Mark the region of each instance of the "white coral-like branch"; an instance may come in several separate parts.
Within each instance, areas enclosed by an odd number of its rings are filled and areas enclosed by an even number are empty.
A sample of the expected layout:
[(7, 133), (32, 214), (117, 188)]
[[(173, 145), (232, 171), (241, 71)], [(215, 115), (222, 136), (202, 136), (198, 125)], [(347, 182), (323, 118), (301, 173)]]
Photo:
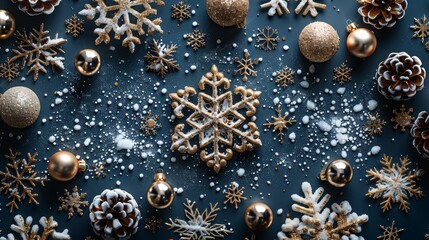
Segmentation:
[[(305, 16), (310, 12), (310, 13), (312, 17), (316, 17), (318, 15), (317, 8), (324, 9), (327, 7), (325, 4), (318, 3), (313, 0), (301, 0), (301, 1), (295, 9), (295, 13), (297, 14), (301, 14), (300, 13), (306, 4), (308, 4), (302, 14)], [(299, 0), (294, 0), (297, 1)]]
[(289, 14), (290, 12), (288, 8), (288, 4), (287, 1), (289, 0), (270, 0), (270, 1), (260, 5), (260, 6), (262, 9), (269, 8), (268, 14), (269, 16), (273, 16), (277, 13), (280, 16), (284, 15), (283, 14), (282, 9), (287, 13), (285, 14)]

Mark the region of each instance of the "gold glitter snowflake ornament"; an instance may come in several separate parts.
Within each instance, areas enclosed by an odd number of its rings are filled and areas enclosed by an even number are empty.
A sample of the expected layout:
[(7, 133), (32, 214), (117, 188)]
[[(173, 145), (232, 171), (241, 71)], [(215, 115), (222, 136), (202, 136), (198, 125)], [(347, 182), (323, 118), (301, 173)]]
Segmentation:
[(148, 52), (144, 57), (147, 64), (147, 70), (155, 72), (163, 78), (164, 78), (166, 74), (175, 71), (179, 71), (179, 66), (174, 58), (173, 60), (173, 55), (176, 51), (178, 45), (173, 45), (169, 46), (162, 43), (158, 43), (154, 38), (153, 43), (149, 53)]
[(0, 77), (5, 79), (10, 82), (12, 82), (15, 78), (19, 77), (19, 64), (13, 63), (11, 62), (9, 58), (4, 62), (5, 63), (0, 64)]
[(381, 230), (382, 228), (383, 234), (383, 235), (378, 236), (377, 239), (386, 240), (400, 240), (399, 235), (404, 229), (398, 229), (395, 225), (395, 221), (392, 221), (392, 225), (387, 227), (380, 225)]
[[(233, 103), (233, 93), (225, 90), (230, 89), (230, 82), (214, 64), (210, 71), (203, 76), (199, 83), (200, 92), (198, 95), (198, 101), (195, 105), (191, 100), (191, 96), (197, 93), (193, 87), (187, 87), (170, 94), (172, 108), (176, 117), (180, 119), (184, 117), (183, 110), (188, 109), (193, 113), (186, 120), (186, 124), (190, 127), (190, 131), (184, 131), (185, 124), (176, 124), (172, 138), (171, 150), (176, 150), (182, 153), (194, 154), (201, 148), (200, 156), (201, 160), (205, 162), (208, 167), (213, 169), (217, 173), (227, 165), (227, 161), (231, 159), (233, 155), (231, 147), (238, 152), (250, 151), (262, 145), (259, 135), (258, 129), (255, 123), (251, 121), (245, 121), (250, 117), (254, 116), (259, 103), (259, 97), (261, 92), (241, 87), (235, 88), (233, 92), (241, 98), (238, 102)], [(192, 140), (198, 137), (198, 145)], [(248, 128), (241, 128), (246, 122)]]
[(380, 162), (383, 166), (382, 170), (374, 169), (367, 170), (367, 177), (369, 177), (371, 181), (376, 181), (376, 187), (370, 187), (366, 195), (374, 199), (382, 198), (386, 199), (380, 203), (383, 212), (390, 210), (392, 207), (391, 203), (400, 203), (399, 209), (408, 213), (410, 203), (408, 201), (410, 197), (415, 197), (418, 199), (424, 196), (424, 194), (420, 187), (415, 186), (416, 181), (424, 174), (420, 169), (411, 170), (408, 168), (411, 163), (408, 156), (400, 157), (400, 164), (392, 163), (393, 158), (386, 155), (384, 155)]
[(162, 127), (161, 124), (158, 123), (159, 119), (159, 117), (160, 116), (156, 115), (153, 116), (151, 112), (148, 112), (147, 114), (142, 117), (142, 120), (141, 129), (145, 135), (154, 135), (157, 133), (157, 129), (159, 129)]
[(273, 127), (273, 131), (278, 131), (279, 141), (282, 145), (284, 143), (283, 138), (285, 133), (283, 132), (286, 130), (288, 130), (288, 125), (291, 125), (295, 123), (297, 121), (293, 119), (287, 119), (288, 115), (288, 113), (284, 113), (286, 114), (282, 116), (282, 111), (280, 105), (278, 105), (276, 112), (277, 112), (277, 116), (272, 116), (273, 122), (269, 122), (269, 121), (263, 125), (269, 127), (267, 128)]
[(196, 51), (200, 48), (206, 46), (206, 44), (205, 40), (206, 34), (202, 33), (197, 29), (194, 29), (192, 33), (189, 33), (185, 35), (186, 41), (186, 45), (191, 47), (194, 51)]
[(253, 59), (249, 58), (250, 55), (248, 51), (244, 52), (244, 58), (243, 58), (240, 60), (239, 58), (235, 58), (235, 62), (237, 66), (238, 70), (234, 70), (234, 75), (238, 74), (239, 73), (243, 76), (242, 79), (243, 81), (247, 81), (248, 80), (248, 76), (253, 76), (254, 78), (257, 74), (258, 73), (254, 70), (255, 66), (255, 65), (259, 64), (259, 60), (256, 58), (252, 60)]
[(363, 126), (363, 130), (367, 132), (370, 137), (374, 137), (375, 134), (382, 135), (382, 130), (383, 126), (387, 123), (385, 121), (381, 119), (379, 114), (378, 112), (374, 115), (373, 115), (369, 113), (365, 114), (367, 115), (367, 123)]
[(407, 127), (411, 127), (413, 125), (413, 121), (416, 118), (410, 115), (413, 111), (413, 108), (409, 108), (408, 111), (405, 107), (405, 105), (402, 105), (401, 108), (393, 110), (394, 117), (391, 118), (391, 122), (395, 124), (394, 127), (394, 129), (396, 129), (400, 128), (401, 132), (405, 132)]
[(179, 20), (179, 22), (181, 22), (186, 19), (189, 19), (191, 16), (190, 11), (191, 7), (188, 5), (187, 5), (182, 1), (180, 1), (180, 2), (171, 6), (172, 16), (172, 18)]
[(21, 203), (23, 200), (28, 199), (30, 204), (32, 203), (39, 204), (37, 198), (39, 195), (33, 192), (34, 188), (37, 184), (44, 186), (45, 181), (49, 180), (43, 175), (40, 176), (39, 173), (34, 170), (36, 166), (35, 167), (37, 153), (33, 154), (34, 155), (28, 154), (28, 161), (24, 158), (20, 158), (21, 153), (17, 152), (15, 153), (10, 150), (9, 154), (4, 157), (10, 162), (6, 164), (6, 168), (4, 172), (0, 170), (0, 174), (2, 186), (0, 187), (0, 191), (9, 196), (10, 201), (6, 205), (10, 210), (11, 213), (14, 209), (18, 209), (18, 203)]
[[(160, 0), (93, 0), (98, 4), (95, 8), (89, 4), (85, 4), (84, 9), (79, 12), (79, 14), (87, 17), (87, 19), (92, 20), (99, 14), (98, 18), (94, 21), (97, 26), (104, 25), (103, 29), (97, 27), (94, 31), (98, 36), (94, 43), (98, 45), (102, 42), (108, 44), (110, 40), (109, 32), (114, 31), (114, 38), (118, 40), (124, 35), (126, 36), (122, 41), (122, 46), (128, 47), (132, 54), (135, 50), (135, 44), (141, 44), (141, 40), (133, 34), (136, 32), (139, 36), (146, 33), (142, 26), (147, 24), (147, 33), (151, 35), (155, 32), (162, 34), (163, 32), (160, 25), (162, 22), (161, 18), (157, 18), (152, 20), (149, 17), (157, 14), (157, 10), (151, 7), (151, 3), (155, 3), (159, 6), (163, 6), (164, 2)], [(110, 5), (105, 3), (105, 1), (114, 2)], [(135, 23), (131, 22), (135, 19)]]
[(411, 29), (414, 30), (414, 35), (412, 36), (413, 38), (418, 37), (416, 38), (421, 38), (421, 43), (423, 43), (425, 39), (425, 38), (429, 36), (429, 31), (428, 26), (429, 28), (429, 22), (427, 22), (427, 19), (425, 15), (420, 19), (414, 18), (415, 25), (414, 26), (410, 26)]
[(268, 26), (263, 29), (258, 29), (257, 40), (256, 38), (257, 43), (256, 47), (266, 51), (275, 50), (279, 41), (278, 33), (277, 29), (273, 29), (269, 26)]
[(276, 73), (276, 83), (284, 88), (285, 88), (289, 85), (294, 83), (294, 77), (295, 71), (294, 71), (290, 68), (286, 66), (281, 70), (277, 72)]
[(77, 18), (77, 16), (73, 14), (72, 18), (66, 20), (65, 22), (66, 26), (66, 30), (65, 33), (70, 34), (75, 38), (77, 37), (84, 32), (84, 21), (81, 19)]
[(83, 199), (87, 196), (87, 193), (79, 193), (78, 190), (77, 186), (74, 186), (71, 193), (66, 189), (64, 189), (64, 196), (58, 198), (61, 204), (59, 208), (58, 207), (58, 211), (67, 211), (68, 216), (68, 220), (72, 218), (75, 212), (82, 217), (83, 213), (82, 207), (86, 207), (89, 205), (88, 201), (84, 201)]
[(347, 67), (346, 62), (343, 62), (340, 67), (338, 67), (334, 68), (333, 72), (334, 72), (333, 80), (339, 82), (337, 83), (343, 84), (346, 82), (351, 81), (352, 78), (351, 77), (352, 68)]
[(239, 188), (239, 186), (237, 183), (233, 182), (232, 182), (228, 188), (228, 190), (223, 192), (225, 193), (224, 194), (226, 199), (224, 202), (224, 204), (228, 204), (226, 203), (232, 204), (234, 205), (237, 210), (238, 208), (238, 204), (242, 202), (243, 200), (247, 200), (247, 198), (243, 196), (244, 194), (244, 187)]

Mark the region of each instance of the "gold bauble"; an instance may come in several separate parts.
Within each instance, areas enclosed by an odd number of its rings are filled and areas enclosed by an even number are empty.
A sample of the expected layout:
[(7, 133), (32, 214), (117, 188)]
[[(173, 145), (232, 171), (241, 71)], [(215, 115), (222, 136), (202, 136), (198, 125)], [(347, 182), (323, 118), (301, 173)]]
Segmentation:
[(334, 56), (339, 48), (339, 37), (335, 29), (331, 25), (324, 22), (314, 22), (307, 25), (301, 32), (299, 36), (299, 48), (304, 57), (313, 62), (319, 63), (328, 61)]
[(257, 202), (252, 204), (245, 210), (244, 219), (244, 220), (246, 224), (251, 230), (256, 231), (263, 231), (269, 228), (271, 225), (273, 221), (273, 213), (271, 209), (268, 205), (265, 204), (260, 202)]
[(0, 10), (0, 40), (3, 40), (8, 38), (15, 32), (16, 28), (16, 22), (14, 16), (9, 12), (5, 10), (1, 9)]
[(345, 186), (352, 180), (353, 176), (353, 169), (349, 162), (345, 160), (335, 160), (331, 162), (330, 162), (325, 170), (320, 171), (320, 176), (321, 180), (326, 181), (328, 181), (332, 186), (337, 187), (343, 187)]
[(223, 27), (235, 26), (244, 27), (246, 24), (246, 17), (248, 13), (249, 5), (249, 0), (207, 0), (206, 2), (207, 14), (214, 22)]
[(347, 30), (349, 34), (347, 38), (346, 45), (349, 52), (354, 56), (360, 58), (366, 58), (372, 55), (375, 51), (377, 47), (377, 40), (375, 34), (371, 31), (365, 28), (359, 28), (353, 23), (347, 24)]
[(24, 87), (14, 87), (9, 89), (0, 96), (0, 117), (5, 123), (11, 127), (16, 128), (25, 128), (33, 124), (37, 119), (40, 113), (40, 102), (38, 97), (31, 89)]
[(175, 196), (173, 187), (167, 182), (164, 180), (166, 180), (166, 176), (162, 172), (158, 172), (154, 177), (154, 181), (149, 187), (147, 191), (147, 199), (150, 205), (158, 209), (163, 209), (167, 208), (171, 205), (173, 201)]
[(75, 56), (74, 61), (75, 67), (77, 71), (81, 74), (85, 76), (92, 76), (96, 74), (99, 70), (101, 66), (102, 61), (100, 56), (98, 52), (92, 49), (83, 49)]
[(61, 181), (68, 181), (74, 178), (78, 172), (82, 172), (86, 170), (86, 165), (85, 161), (77, 159), (75, 155), (67, 151), (59, 151), (51, 156), (48, 162), (48, 171), (51, 177), (56, 180)]

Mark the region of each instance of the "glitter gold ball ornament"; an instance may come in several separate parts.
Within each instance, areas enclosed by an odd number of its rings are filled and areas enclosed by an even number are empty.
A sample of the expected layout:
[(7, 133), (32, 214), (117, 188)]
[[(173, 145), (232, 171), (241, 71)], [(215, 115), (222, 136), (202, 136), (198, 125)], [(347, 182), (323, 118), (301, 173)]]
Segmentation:
[(154, 182), (150, 185), (147, 191), (147, 199), (150, 205), (158, 209), (164, 209), (169, 207), (172, 203), (174, 199), (174, 192), (173, 188), (169, 183), (164, 180), (166, 180), (166, 176), (162, 172), (158, 172), (155, 176), (154, 178)]
[(219, 25), (223, 27), (235, 26), (244, 27), (246, 23), (246, 17), (248, 12), (249, 6), (249, 0), (206, 0), (207, 13), (212, 20)]
[(309, 24), (302, 30), (299, 36), (299, 46), (300, 50), (304, 57), (313, 62), (319, 63), (328, 61), (334, 56), (339, 48), (339, 37), (335, 29), (330, 25), (324, 22), (317, 21)]
[(246, 224), (251, 230), (256, 231), (263, 231), (269, 228), (271, 225), (273, 221), (273, 213), (271, 209), (268, 205), (265, 204), (260, 202), (257, 202), (252, 204), (245, 210), (244, 219), (244, 220)]
[(48, 171), (51, 177), (56, 180), (61, 181), (68, 181), (74, 178), (78, 172), (82, 172), (86, 170), (86, 165), (85, 161), (77, 159), (75, 155), (67, 151), (59, 151), (51, 156), (48, 162)]
[(101, 66), (102, 61), (100, 56), (98, 52), (92, 49), (83, 49), (75, 56), (74, 61), (75, 67), (77, 71), (81, 74), (85, 76), (92, 76), (96, 74), (99, 70)]
[(14, 16), (9, 12), (5, 10), (0, 9), (0, 40), (3, 40), (8, 38), (13, 34), (16, 29), (16, 22)]
[(349, 34), (346, 41), (346, 45), (349, 52), (356, 57), (361, 58), (366, 58), (372, 55), (375, 51), (377, 47), (377, 40), (375, 34), (371, 31), (365, 28), (358, 28), (356, 24), (352, 23), (347, 25), (347, 30)]
[(39, 115), (40, 111), (40, 102), (38, 97), (31, 89), (24, 87), (14, 87), (9, 89), (0, 96), (0, 117), (5, 123), (11, 127), (16, 128), (25, 128), (33, 124), (37, 119)]
[(352, 180), (353, 176), (353, 169), (349, 162), (345, 160), (335, 160), (331, 162), (330, 162), (325, 170), (320, 171), (320, 176), (321, 180), (326, 181), (328, 181), (332, 186), (337, 187), (343, 187), (345, 186)]

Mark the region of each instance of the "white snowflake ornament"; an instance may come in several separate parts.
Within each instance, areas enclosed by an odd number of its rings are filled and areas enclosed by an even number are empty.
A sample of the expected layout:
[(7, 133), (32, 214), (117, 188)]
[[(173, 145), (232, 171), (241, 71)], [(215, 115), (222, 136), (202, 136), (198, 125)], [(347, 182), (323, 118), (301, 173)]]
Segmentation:
[(277, 13), (280, 16), (284, 15), (283, 14), (282, 8), (288, 15), (290, 12), (288, 8), (288, 0), (270, 0), (270, 1), (260, 5), (260, 6), (262, 9), (269, 8), (268, 13), (269, 16), (273, 16)]

